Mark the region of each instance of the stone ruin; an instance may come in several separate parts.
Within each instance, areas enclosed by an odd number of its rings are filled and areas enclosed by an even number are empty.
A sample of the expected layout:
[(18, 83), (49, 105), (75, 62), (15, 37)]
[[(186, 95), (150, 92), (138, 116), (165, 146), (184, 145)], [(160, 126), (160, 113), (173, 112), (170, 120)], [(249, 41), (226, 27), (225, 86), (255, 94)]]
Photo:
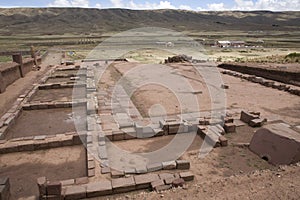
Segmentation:
[(192, 61), (192, 57), (190, 57), (186, 55), (182, 54), (183, 55), (177, 55), (172, 57), (168, 57), (168, 59), (165, 59), (165, 64), (170, 63), (177, 63), (190, 62)]

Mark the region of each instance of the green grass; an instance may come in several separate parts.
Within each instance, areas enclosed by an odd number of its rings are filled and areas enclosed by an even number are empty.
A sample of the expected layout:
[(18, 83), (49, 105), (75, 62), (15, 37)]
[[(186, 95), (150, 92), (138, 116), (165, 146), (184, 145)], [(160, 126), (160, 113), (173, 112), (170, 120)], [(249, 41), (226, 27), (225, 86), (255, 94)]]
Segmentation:
[(0, 56), (0, 62), (7, 62), (12, 61), (12, 60), (11, 56)]

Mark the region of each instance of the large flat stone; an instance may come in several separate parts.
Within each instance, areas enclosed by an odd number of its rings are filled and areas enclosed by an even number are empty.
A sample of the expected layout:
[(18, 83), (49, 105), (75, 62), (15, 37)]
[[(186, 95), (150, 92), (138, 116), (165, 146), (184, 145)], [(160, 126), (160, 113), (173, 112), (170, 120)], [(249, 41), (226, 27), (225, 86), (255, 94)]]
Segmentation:
[(85, 186), (75, 185), (74, 186), (70, 186), (66, 187), (66, 189), (64, 194), (65, 200), (72, 200), (86, 198), (86, 188)]
[(105, 180), (101, 180), (103, 181), (95, 182), (87, 184), (87, 190), (86, 188), (87, 196), (88, 198), (93, 197), (102, 196), (112, 194), (112, 185), (111, 181)]
[(115, 193), (120, 193), (127, 192), (135, 190), (135, 182), (133, 177), (127, 177), (129, 178), (124, 178), (112, 179), (112, 185), (114, 194)]
[(134, 178), (136, 185), (136, 189), (146, 189), (151, 187), (151, 182), (152, 182), (156, 181), (160, 179), (158, 175), (156, 174), (144, 174), (142, 175), (138, 175), (134, 176)]

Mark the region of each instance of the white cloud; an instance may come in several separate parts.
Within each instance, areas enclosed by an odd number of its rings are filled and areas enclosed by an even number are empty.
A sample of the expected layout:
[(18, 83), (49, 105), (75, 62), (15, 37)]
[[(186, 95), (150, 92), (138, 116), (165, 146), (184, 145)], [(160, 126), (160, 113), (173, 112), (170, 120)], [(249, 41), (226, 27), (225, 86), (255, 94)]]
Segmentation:
[(56, 0), (52, 3), (48, 4), (49, 7), (89, 7), (89, 0)]
[(224, 3), (213, 3), (211, 4), (207, 4), (207, 6), (208, 10), (217, 11), (226, 10), (225, 6), (224, 8)]
[[(227, 10), (260, 10), (283, 11), (290, 11), (288, 10), (300, 11), (300, 0), (234, 0), (234, 5), (230, 6), (223, 3), (217, 3), (213, 2), (206, 5), (206, 8), (202, 7), (193, 8), (188, 5), (184, 4), (177, 7), (173, 5), (169, 0), (163, 0), (158, 3), (152, 3), (146, 0), (145, 2), (139, 4), (137, 0), (110, 0), (112, 7), (118, 8), (139, 9), (174, 9), (195, 10), (199, 11), (210, 10), (216, 11)], [(90, 7), (89, 0), (54, 0), (47, 6), (54, 7)], [(98, 3), (91, 7), (103, 8), (101, 4)]]
[(158, 3), (150, 3), (147, 1), (144, 3), (137, 3), (133, 0), (131, 0), (127, 3), (125, 3), (121, 0), (110, 0), (111, 4), (112, 2), (112, 7), (122, 8), (135, 9), (176, 9), (176, 7), (175, 6), (170, 3), (172, 2), (166, 1), (161, 1)]
[(258, 1), (250, 0), (235, 0), (235, 5), (230, 9), (237, 10), (263, 10), (282, 11), (286, 11), (290, 10), (299, 11), (300, 9), (300, 0), (256, 0)]
[(95, 6), (95, 8), (102, 8), (102, 5), (100, 3), (96, 3)]
[(188, 5), (181, 5), (180, 4), (179, 9), (186, 10), (192, 10), (192, 8)]
[(124, 7), (124, 5), (122, 1), (123, 0), (110, 0), (111, 4), (112, 2), (113, 7), (115, 7), (119, 8)]

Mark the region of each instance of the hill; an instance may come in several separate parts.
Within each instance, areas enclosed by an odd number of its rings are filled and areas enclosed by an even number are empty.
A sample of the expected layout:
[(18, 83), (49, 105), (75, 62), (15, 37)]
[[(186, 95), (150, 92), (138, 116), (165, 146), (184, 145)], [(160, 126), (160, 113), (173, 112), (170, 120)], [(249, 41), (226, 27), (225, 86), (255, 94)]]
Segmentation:
[(148, 26), (155, 26), (173, 29), (179, 31), (219, 31), (230, 30), (253, 31), (270, 31), (274, 30), (291, 31), (300, 31), (300, 12), (284, 12), (254, 11), (248, 12), (234, 11), (214, 12), (210, 11), (204, 12), (198, 12), (179, 10), (139, 10), (117, 9), (59, 8), (0, 8), (0, 32), (2, 35), (21, 34), (51, 34), (78, 33), (78, 34), (95, 32), (99, 33), (119, 31), (127, 30), (133, 28)]

